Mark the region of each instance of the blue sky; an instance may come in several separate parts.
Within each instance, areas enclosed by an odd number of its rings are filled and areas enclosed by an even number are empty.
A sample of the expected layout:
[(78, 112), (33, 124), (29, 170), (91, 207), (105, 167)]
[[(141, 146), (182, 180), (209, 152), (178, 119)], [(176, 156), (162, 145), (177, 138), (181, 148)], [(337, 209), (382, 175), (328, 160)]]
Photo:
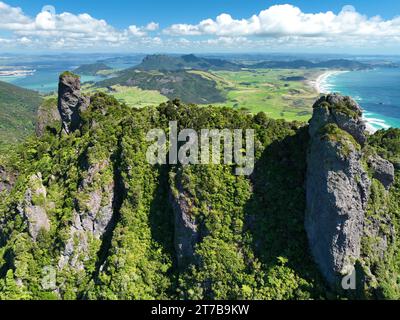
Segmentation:
[(274, 4), (292, 4), (299, 7), (304, 12), (312, 13), (330, 11), (339, 12), (344, 5), (353, 5), (361, 13), (371, 16), (380, 15), (384, 18), (388, 19), (400, 14), (400, 1), (394, 0), (382, 0), (378, 1), (362, 0), (323, 0), (277, 1), (255, 0), (203, 0), (199, 1), (181, 0), (153, 0), (149, 1), (123, 0), (106, 1), (102, 0), (55, 0), (51, 1), (33, 0), (9, 0), (5, 2), (13, 6), (19, 6), (29, 15), (36, 15), (44, 6), (49, 4), (55, 6), (58, 11), (68, 11), (76, 14), (86, 12), (97, 18), (105, 19), (114, 26), (121, 28), (134, 24), (142, 24), (156, 20), (162, 25), (166, 26), (177, 22), (194, 23), (210, 17), (215, 17), (222, 13), (229, 13), (235, 17), (248, 17)]
[[(33, 0), (0, 0), (0, 51), (41, 50), (57, 51), (75, 48), (80, 51), (120, 51), (153, 52), (169, 51), (180, 52), (223, 52), (250, 51), (263, 52), (274, 51), (388, 53), (400, 53), (400, 1), (394, 0), (369, 1), (365, 0), (350, 0), (346, 1), (332, 0), (321, 1), (305, 0), (294, 1), (236, 0), (211, 0), (193, 1), (173, 0), (131, 1), (127, 0), (101, 1), (55, 0), (51, 1)], [(52, 5), (56, 11), (40, 13), (45, 5)]]

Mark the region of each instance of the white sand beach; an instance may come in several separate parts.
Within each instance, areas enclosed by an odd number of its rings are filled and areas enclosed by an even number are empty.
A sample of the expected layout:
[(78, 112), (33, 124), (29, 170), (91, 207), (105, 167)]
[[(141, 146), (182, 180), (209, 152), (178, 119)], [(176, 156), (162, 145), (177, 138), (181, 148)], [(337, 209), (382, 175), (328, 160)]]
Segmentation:
[(37, 70), (0, 70), (0, 77), (24, 77), (33, 75), (36, 71)]
[(326, 89), (326, 84), (329, 77), (339, 74), (348, 72), (350, 71), (331, 70), (329, 70), (320, 75), (318, 77), (315, 81), (312, 81), (313, 86), (318, 93), (322, 94), (326, 93), (330, 93), (328, 89), (327, 87)]

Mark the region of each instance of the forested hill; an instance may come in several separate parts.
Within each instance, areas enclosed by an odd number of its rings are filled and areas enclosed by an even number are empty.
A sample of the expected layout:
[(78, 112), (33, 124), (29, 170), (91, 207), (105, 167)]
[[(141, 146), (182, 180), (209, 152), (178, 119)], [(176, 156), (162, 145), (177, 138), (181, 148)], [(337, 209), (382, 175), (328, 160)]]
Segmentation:
[(181, 70), (182, 71), (140, 71), (135, 68), (131, 68), (119, 72), (117, 76), (97, 83), (95, 85), (99, 87), (109, 87), (115, 85), (138, 87), (144, 90), (157, 90), (163, 95), (171, 99), (178, 98), (184, 102), (188, 103), (207, 104), (211, 103), (224, 102), (225, 98), (222, 92), (218, 89), (215, 81), (203, 77), (197, 74)]
[(42, 100), (41, 96), (36, 92), (28, 90), (0, 81), (0, 149), (4, 147), (7, 144), (15, 143), (21, 140), (28, 135), (33, 133), (35, 125), (36, 113)]
[(191, 54), (189, 55), (178, 56), (160, 55), (151, 55), (147, 56), (143, 59), (142, 63), (135, 67), (136, 69), (149, 71), (160, 70), (170, 71), (179, 70), (185, 70), (189, 69), (198, 70), (218, 70), (239, 71), (243, 66), (226, 60), (220, 59), (212, 59), (200, 57)]
[[(371, 137), (366, 133), (361, 110), (351, 98), (334, 95), (323, 96), (314, 104), (314, 115), (309, 125), (268, 119), (264, 113), (254, 115), (228, 108), (202, 107), (171, 101), (156, 107), (138, 109), (130, 108), (104, 93), (97, 93), (88, 98), (81, 95), (79, 77), (66, 73), (60, 78), (59, 104), (61, 122), (40, 125), (46, 128), (40, 138), (34, 136), (16, 149), (0, 167), (0, 195), (0, 299), (269, 299), (400, 298), (400, 291), (397, 280), (400, 274), (400, 246), (398, 232), (400, 225), (400, 173), (399, 168), (400, 130), (380, 131)], [(161, 128), (169, 133), (169, 121), (178, 121), (179, 129), (253, 129), (255, 133), (255, 167), (251, 177), (235, 175), (235, 165), (152, 165), (145, 159), (148, 148), (152, 143), (145, 138), (150, 129)], [(355, 267), (357, 271), (357, 291), (344, 291), (340, 288), (341, 278)], [(52, 282), (43, 282), (43, 274), (56, 276)]]
[(140, 64), (134, 68), (141, 70), (152, 71), (156, 70), (160, 71), (167, 70), (171, 71), (174, 70), (215, 70), (238, 71), (245, 68), (256, 69), (288, 69), (311, 68), (358, 70), (367, 69), (371, 67), (369, 64), (353, 60), (343, 59), (328, 60), (315, 62), (310, 60), (264, 61), (253, 64), (243, 64), (221, 59), (212, 59), (200, 57), (193, 55), (176, 56), (162, 55), (149, 55), (144, 58), (141, 64)]
[(86, 64), (82, 65), (73, 71), (77, 74), (80, 75), (87, 75), (94, 76), (99, 74), (99, 72), (104, 71), (112, 70), (112, 68), (103, 63), (96, 63), (92, 64)]

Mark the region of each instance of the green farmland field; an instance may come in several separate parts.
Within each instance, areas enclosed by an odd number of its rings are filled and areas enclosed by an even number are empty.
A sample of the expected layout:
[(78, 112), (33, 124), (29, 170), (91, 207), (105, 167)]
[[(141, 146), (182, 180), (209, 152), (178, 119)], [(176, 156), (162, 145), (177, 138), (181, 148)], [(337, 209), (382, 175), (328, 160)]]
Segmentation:
[(196, 71), (192, 71), (205, 77), (214, 80), (218, 83), (218, 87), (226, 94), (227, 102), (216, 105), (220, 106), (229, 106), (233, 108), (244, 108), (254, 113), (262, 111), (272, 118), (279, 119), (306, 121), (311, 117), (312, 111), (312, 104), (319, 95), (311, 84), (322, 72), (321, 70), (249, 70), (236, 72), (224, 71), (208, 72)]

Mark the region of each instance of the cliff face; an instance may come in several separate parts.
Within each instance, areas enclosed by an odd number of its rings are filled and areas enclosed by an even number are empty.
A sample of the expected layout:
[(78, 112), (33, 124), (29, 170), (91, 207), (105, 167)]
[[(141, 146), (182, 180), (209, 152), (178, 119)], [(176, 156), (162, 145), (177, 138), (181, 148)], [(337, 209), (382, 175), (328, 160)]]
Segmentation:
[(201, 239), (200, 232), (200, 226), (192, 210), (191, 205), (192, 200), (186, 191), (182, 188), (181, 181), (176, 181), (177, 185), (175, 191), (171, 191), (170, 200), (174, 214), (174, 242), (177, 261), (179, 268), (183, 269), (185, 267), (196, 262), (196, 256), (195, 249), (196, 245), (200, 243)]
[(80, 125), (81, 121), (81, 112), (86, 110), (90, 102), (87, 98), (81, 95), (80, 86), (80, 78), (72, 73), (66, 72), (61, 75), (59, 80), (58, 97), (58, 108), (62, 123), (62, 129), (64, 133), (68, 134), (78, 129)]
[(40, 137), (44, 135), (47, 127), (56, 124), (60, 123), (61, 117), (60, 119), (60, 114), (57, 107), (57, 99), (48, 99), (42, 103), (39, 107), (37, 114), (36, 121), (36, 126), (35, 131), (37, 136)]
[(38, 236), (41, 231), (46, 232), (50, 231), (50, 221), (47, 214), (47, 208), (54, 207), (54, 203), (48, 202), (47, 199), (47, 191), (43, 184), (41, 172), (33, 175), (29, 178), (28, 187), (25, 192), (24, 198), (19, 204), (17, 209), (19, 214), (23, 217), (28, 227), (28, 231), (33, 240), (36, 241)]
[[(379, 180), (386, 188), (390, 188), (394, 180), (394, 169), (392, 164), (376, 155), (368, 156), (363, 149), (367, 139), (361, 108), (350, 98), (337, 95), (329, 95), (323, 97), (315, 103), (313, 116), (310, 122), (309, 132), (311, 137), (307, 162), (308, 166), (306, 181), (307, 204), (305, 226), (308, 235), (311, 252), (323, 275), (331, 285), (337, 285), (342, 276), (350, 274), (354, 268), (356, 261), (360, 260), (361, 248), (361, 240), (365, 231), (367, 205), (369, 200), (372, 178)], [(371, 169), (373, 177), (368, 174)]]

